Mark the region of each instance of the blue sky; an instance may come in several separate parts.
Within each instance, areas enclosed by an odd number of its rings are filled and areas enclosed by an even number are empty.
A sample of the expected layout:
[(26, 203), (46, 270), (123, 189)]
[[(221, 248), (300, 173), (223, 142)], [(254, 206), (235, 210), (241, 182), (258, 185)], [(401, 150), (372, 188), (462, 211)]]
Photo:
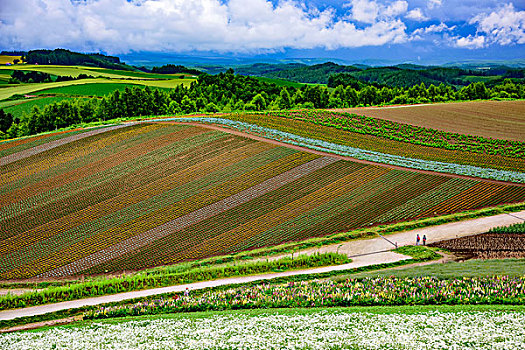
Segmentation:
[(102, 52), (118, 55), (141, 52), (257, 57), (291, 58), (296, 57), (332, 58), (346, 61), (370, 59), (420, 62), (451, 61), (467, 59), (525, 59), (525, 0), (351, 0), (347, 1), (323, 0), (300, 1), (286, 0), (20, 0), (1, 0), (0, 5), (0, 48), (4, 50), (23, 50), (60, 47), (85, 52)]

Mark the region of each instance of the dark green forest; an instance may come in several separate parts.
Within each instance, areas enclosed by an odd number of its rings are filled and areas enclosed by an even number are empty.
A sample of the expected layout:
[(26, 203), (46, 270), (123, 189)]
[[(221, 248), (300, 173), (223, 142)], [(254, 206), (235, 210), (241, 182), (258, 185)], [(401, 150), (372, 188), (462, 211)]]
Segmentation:
[(103, 54), (86, 54), (74, 52), (63, 49), (56, 49), (54, 50), (32, 50), (26, 53), (22, 58), (24, 62), (31, 64), (69, 65), (80, 65), (114, 69), (123, 69), (127, 70), (131, 68), (120, 62), (118, 57), (102, 55)]
[(187, 88), (180, 85), (172, 90), (166, 90), (136, 87), (126, 88), (123, 92), (117, 91), (102, 98), (67, 100), (50, 104), (41, 109), (35, 106), (31, 113), (20, 119), (14, 119), (6, 113), (0, 113), (0, 138), (10, 138), (24, 136), (66, 127), (77, 124), (121, 118), (155, 115), (176, 115), (185, 114), (242, 111), (281, 110), (293, 108), (342, 108), (360, 106), (388, 104), (406, 104), (463, 100), (525, 98), (525, 84), (517, 84), (509, 79), (489, 89), (483, 82), (473, 83), (460, 89), (443, 84), (427, 86), (423, 83), (409, 88), (366, 85), (341, 84), (332, 89), (319, 85), (305, 85), (300, 88), (288, 87), (280, 87), (272, 83), (263, 82), (256, 78), (236, 74), (231, 69), (226, 72), (215, 75), (203, 74)]
[(363, 83), (368, 83), (376, 86), (409, 87), (423, 83), (428, 86), (432, 84), (436, 85), (443, 84), (457, 87), (466, 86), (473, 82), (483, 81), (489, 86), (501, 84), (504, 79), (510, 78), (522, 81), (525, 76), (525, 69), (513, 68), (501, 66), (484, 69), (468, 69), (453, 67), (432, 67), (404, 64), (388, 67), (367, 67), (347, 66), (329, 62), (310, 66), (302, 64), (256, 64), (237, 68), (237, 72), (244, 75), (261, 76), (272, 78), (285, 79), (301, 83), (328, 84), (329, 87), (337, 87), (329, 81), (332, 76), (340, 76), (345, 75), (347, 79), (353, 78)]

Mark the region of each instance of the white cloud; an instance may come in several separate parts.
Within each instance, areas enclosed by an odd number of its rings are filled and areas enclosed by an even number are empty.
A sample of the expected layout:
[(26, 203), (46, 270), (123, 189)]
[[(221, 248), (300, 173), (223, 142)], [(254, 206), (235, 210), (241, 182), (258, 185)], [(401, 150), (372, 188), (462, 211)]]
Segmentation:
[(360, 0), (351, 0), (352, 12), (352, 18), (357, 21), (365, 23), (371, 23), (375, 22), (379, 14), (379, 6), (376, 1)]
[(416, 29), (412, 34), (415, 35), (420, 35), (436, 33), (441, 33), (447, 31), (453, 31), (456, 27), (457, 26), (452, 26), (450, 27), (444, 23), (442, 22), (438, 25), (434, 24), (427, 27), (421, 28)]
[(470, 35), (466, 37), (455, 38), (455, 46), (461, 48), (475, 49), (482, 48), (485, 46), (485, 37), (483, 36), (474, 36)]
[(168, 51), (177, 52), (194, 50), (241, 51), (279, 50), (287, 47), (300, 49), (319, 47), (331, 49), (406, 42), (406, 25), (396, 17), (406, 12), (408, 5), (406, 1), (391, 1), (388, 6), (362, 0), (354, 0), (352, 9), (366, 26), (356, 27), (349, 18), (337, 18), (334, 10), (329, 8), (322, 11), (291, 0), (284, 0), (275, 5), (267, 0), (138, 0), (129, 2), (125, 0), (89, 0), (73, 2), (69, 0), (0, 0), (0, 46), (4, 49), (23, 49), (63, 47), (84, 51), (105, 51), (111, 54), (125, 53), (131, 51)]
[(415, 8), (407, 13), (406, 18), (416, 21), (425, 21), (429, 20), (429, 17), (425, 16), (420, 8)]
[(485, 34), (489, 42), (502, 45), (517, 44), (525, 44), (525, 11), (516, 11), (512, 3), (508, 3), (497, 10), (493, 12), (480, 14), (474, 17), (469, 23), (472, 24), (477, 24), (477, 31)]
[(482, 13), (473, 17), (468, 23), (477, 26), (477, 31), (475, 35), (469, 35), (466, 37), (451, 37), (453, 46), (474, 49), (486, 47), (492, 44), (506, 45), (519, 44), (525, 44), (525, 11), (516, 11), (513, 4), (509, 3), (502, 6), (495, 11), (488, 13)]
[(442, 0), (428, 0), (427, 5), (427, 6), (429, 9), (433, 9), (439, 7), (441, 7), (442, 3)]
[(395, 1), (385, 5), (376, 2), (372, 0), (351, 0), (349, 4), (352, 8), (351, 15), (351, 19), (364, 23), (373, 23), (379, 20), (383, 20), (399, 16), (400, 15), (406, 13), (408, 6), (408, 2), (401, 0)]

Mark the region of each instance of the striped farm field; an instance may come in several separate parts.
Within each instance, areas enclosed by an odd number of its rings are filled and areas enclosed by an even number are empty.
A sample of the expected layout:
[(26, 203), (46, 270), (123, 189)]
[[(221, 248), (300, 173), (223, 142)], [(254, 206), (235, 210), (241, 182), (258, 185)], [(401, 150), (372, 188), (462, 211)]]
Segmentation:
[(257, 125), (297, 135), (357, 148), (380, 152), (397, 156), (415, 158), (425, 160), (459, 164), (496, 169), (525, 172), (525, 164), (523, 160), (525, 153), (525, 143), (518, 141), (509, 141), (489, 139), (445, 132), (385, 121), (375, 118), (370, 118), (337, 112), (299, 110), (295, 111), (269, 112), (262, 114), (236, 114), (228, 115), (228, 119)]
[(347, 161), (208, 128), (191, 125), (162, 123), (134, 123), (84, 130), (77, 130), (0, 143), (0, 279), (48, 278), (139, 269), (226, 254), (341, 232), (374, 225), (427, 217), (525, 200), (525, 185), (464, 178), (389, 168), (383, 166)]

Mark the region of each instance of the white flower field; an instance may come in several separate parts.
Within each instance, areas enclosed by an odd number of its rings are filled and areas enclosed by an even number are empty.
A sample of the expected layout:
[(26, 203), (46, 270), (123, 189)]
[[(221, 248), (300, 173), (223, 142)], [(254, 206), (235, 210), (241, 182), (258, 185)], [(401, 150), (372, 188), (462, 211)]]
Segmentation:
[(57, 327), (41, 331), (4, 334), (0, 336), (0, 348), (13, 350), (32, 349), (219, 349), (525, 349), (525, 312), (478, 311), (474, 312), (420, 312), (411, 314), (399, 313), (380, 314), (364, 312), (320, 310), (306, 314), (273, 312), (256, 315), (247, 315), (242, 313), (218, 314), (207, 316), (180, 316), (117, 322), (99, 322), (77, 327)]

